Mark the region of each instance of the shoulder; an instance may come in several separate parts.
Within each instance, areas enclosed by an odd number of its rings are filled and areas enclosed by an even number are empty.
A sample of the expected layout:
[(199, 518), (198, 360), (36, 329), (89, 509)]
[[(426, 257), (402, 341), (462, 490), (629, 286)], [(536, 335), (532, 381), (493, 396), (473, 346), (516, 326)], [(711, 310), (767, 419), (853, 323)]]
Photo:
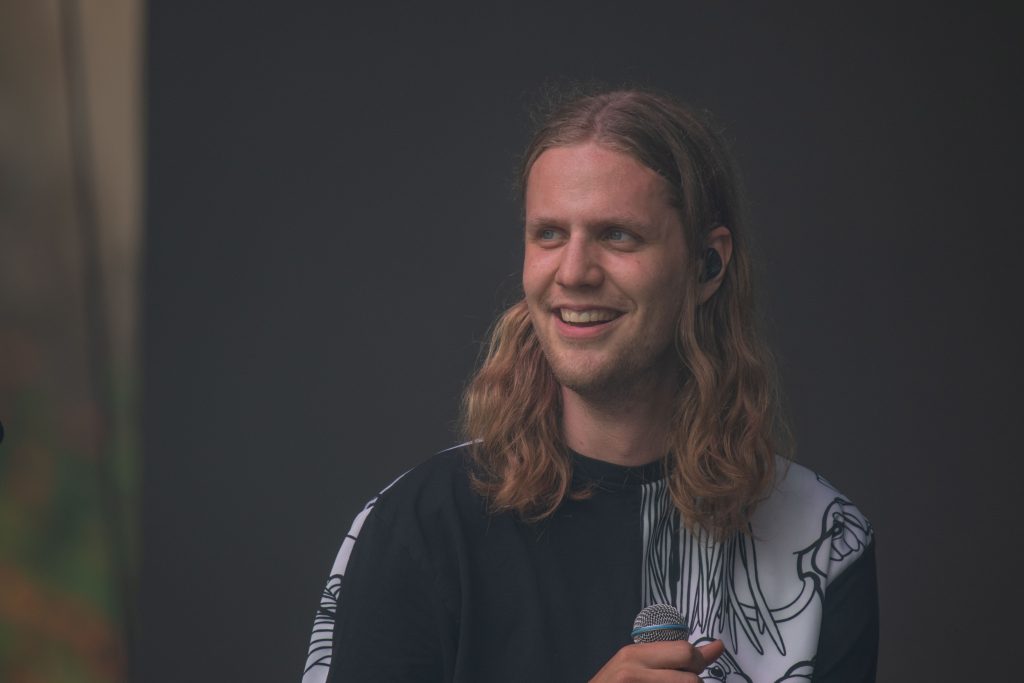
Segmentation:
[(369, 548), (378, 553), (382, 547), (400, 547), (421, 556), (432, 543), (426, 536), (442, 529), (446, 526), (435, 522), (456, 519), (459, 506), (471, 506), (473, 495), (469, 485), (467, 444), (462, 444), (439, 452), (398, 476), (370, 498), (353, 520), (348, 532), (344, 538), (332, 569), (332, 575), (344, 575), (354, 550), (358, 546), (364, 555)]
[(376, 524), (385, 523), (392, 529), (422, 524), (457, 513), (459, 507), (475, 507), (477, 503), (470, 487), (468, 442), (438, 452), (400, 475), (371, 498), (356, 519), (354, 527), (369, 519)]
[(780, 462), (780, 474), (772, 494), (756, 509), (750, 523), (758, 544), (790, 554), (797, 554), (805, 568), (821, 576), (827, 585), (857, 561), (873, 545), (874, 535), (870, 522), (851, 500), (820, 475), (805, 467), (793, 462)]
[(469, 451), (469, 442), (439, 451), (396, 477), (369, 500), (367, 506), (387, 511), (397, 511), (407, 506), (418, 506), (450, 500), (447, 495), (455, 488), (468, 484)]
[[(322, 596), (315, 620), (304, 680), (324, 681), (330, 671), (331, 679), (346, 678), (351, 667), (378, 668), (373, 679), (412, 680), (408, 667), (428, 668), (439, 651), (428, 651), (430, 625), (436, 624), (435, 611), (452, 612), (459, 596), (443, 563), (458, 516), (457, 510), (469, 490), (465, 447), (455, 447), (436, 454), (397, 477), (367, 501), (343, 539)], [(391, 626), (379, 620), (380, 613), (399, 613), (415, 634), (427, 634), (410, 645), (416, 656), (396, 657)]]

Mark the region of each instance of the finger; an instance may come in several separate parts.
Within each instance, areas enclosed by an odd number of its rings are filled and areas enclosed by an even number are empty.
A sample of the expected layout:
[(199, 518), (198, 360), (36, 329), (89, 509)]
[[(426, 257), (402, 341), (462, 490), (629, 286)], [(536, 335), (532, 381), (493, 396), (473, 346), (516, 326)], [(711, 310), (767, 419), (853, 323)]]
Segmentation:
[(696, 671), (701, 671), (713, 662), (723, 654), (725, 650), (724, 643), (720, 640), (715, 640), (710, 643), (700, 646), (697, 649), (702, 659), (702, 667)]
[(675, 670), (645, 670), (642, 674), (645, 683), (685, 683), (704, 683), (697, 674)]
[[(705, 658), (699, 649), (686, 641), (669, 641), (663, 642), (647, 643), (627, 646), (629, 660), (651, 669), (662, 669), (678, 671), (699, 672), (703, 670), (709, 662), (718, 657), (721, 653), (712, 648), (709, 658)], [(713, 643), (703, 647), (712, 647)]]
[(646, 669), (665, 669), (670, 670), (680, 668), (680, 663), (686, 656), (684, 648), (689, 643), (669, 642), (654, 642), (628, 645), (620, 649), (612, 661), (617, 660), (629, 666), (637, 666)]
[(642, 681), (645, 683), (703, 683), (699, 676), (694, 673), (670, 669), (644, 669), (640, 670), (631, 670), (628, 672), (624, 672), (622, 677), (617, 680)]
[(608, 661), (590, 682), (604, 681), (633, 680), (654, 683), (701, 683), (698, 674), (711, 662), (718, 658), (724, 650), (724, 645), (719, 641), (714, 641), (698, 648), (685, 641), (674, 641), (627, 645), (621, 648), (612, 659)]
[(680, 668), (685, 671), (699, 673), (705, 670), (707, 666), (713, 662), (724, 653), (724, 643), (720, 640), (715, 640), (710, 643), (697, 647), (691, 649), (690, 655), (687, 660)]

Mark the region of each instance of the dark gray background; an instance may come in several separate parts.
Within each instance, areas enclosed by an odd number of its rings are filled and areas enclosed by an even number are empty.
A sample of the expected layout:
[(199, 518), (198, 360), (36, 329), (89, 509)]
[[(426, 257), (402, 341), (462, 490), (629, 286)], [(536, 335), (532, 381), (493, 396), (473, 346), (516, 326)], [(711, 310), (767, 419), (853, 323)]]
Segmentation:
[(403, 470), (451, 442), (458, 395), (495, 311), (515, 296), (521, 252), (518, 207), (510, 188), (516, 156), (527, 138), (526, 104), (544, 81), (565, 77), (648, 82), (716, 112), (727, 128), (747, 182), (762, 275), (762, 302), (782, 365), (801, 461), (823, 473), (858, 503), (877, 529), (882, 618), (881, 680), (949, 680), (1003, 668), (1014, 641), (1004, 625), (1019, 604), (1006, 596), (1019, 567), (1016, 517), (1021, 329), (1016, 267), (1021, 251), (1020, 12), (974, 6), (943, 10), (931, 4), (867, 7), (859, 3), (596, 2), (492, 8), (315, 3), (151, 1), (148, 34), (148, 224), (145, 265), (145, 442), (141, 664), (136, 680), (298, 680), (318, 594), (351, 518), (371, 495)]

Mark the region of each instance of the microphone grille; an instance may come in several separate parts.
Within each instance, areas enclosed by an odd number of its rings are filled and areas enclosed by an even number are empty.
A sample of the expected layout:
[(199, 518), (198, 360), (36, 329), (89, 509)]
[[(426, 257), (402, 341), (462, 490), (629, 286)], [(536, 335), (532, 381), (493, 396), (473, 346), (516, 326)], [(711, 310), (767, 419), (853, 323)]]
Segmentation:
[(634, 622), (631, 635), (635, 643), (645, 643), (661, 641), (686, 640), (689, 634), (689, 629), (685, 620), (675, 607), (663, 604), (655, 604), (643, 608), (638, 614)]

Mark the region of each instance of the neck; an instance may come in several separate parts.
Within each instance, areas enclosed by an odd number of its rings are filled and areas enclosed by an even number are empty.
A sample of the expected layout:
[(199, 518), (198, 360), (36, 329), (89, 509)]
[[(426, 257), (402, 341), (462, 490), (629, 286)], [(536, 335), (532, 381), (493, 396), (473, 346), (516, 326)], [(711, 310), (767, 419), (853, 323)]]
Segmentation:
[(671, 381), (663, 381), (614, 396), (587, 396), (563, 386), (561, 390), (563, 402), (563, 430), (567, 445), (572, 449), (589, 457), (615, 464), (635, 467), (647, 464), (659, 459), (665, 455), (667, 433), (672, 414), (672, 402), (674, 387)]

